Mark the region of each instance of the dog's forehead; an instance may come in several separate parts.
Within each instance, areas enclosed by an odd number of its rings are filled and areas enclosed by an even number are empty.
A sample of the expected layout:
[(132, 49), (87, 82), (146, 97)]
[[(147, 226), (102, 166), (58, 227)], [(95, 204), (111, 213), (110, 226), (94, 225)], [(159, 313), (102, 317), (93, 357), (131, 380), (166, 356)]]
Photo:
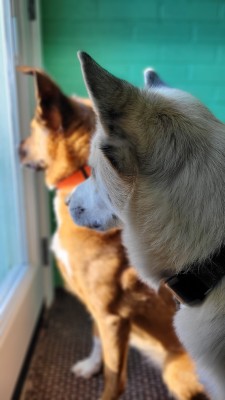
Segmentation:
[(45, 137), (47, 138), (49, 132), (47, 128), (42, 125), (34, 118), (33, 118), (30, 125), (31, 129), (31, 134), (34, 135), (38, 135), (36, 136), (42, 137), (42, 141), (44, 136)]
[(37, 123), (35, 119), (36, 118), (33, 118), (30, 123), (30, 125), (31, 129), (35, 129)]

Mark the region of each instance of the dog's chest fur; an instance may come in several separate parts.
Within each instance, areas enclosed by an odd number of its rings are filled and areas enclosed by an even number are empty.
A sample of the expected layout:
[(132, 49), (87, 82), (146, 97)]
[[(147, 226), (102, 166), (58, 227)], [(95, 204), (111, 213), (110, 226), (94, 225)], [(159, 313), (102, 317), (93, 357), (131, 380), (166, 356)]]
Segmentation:
[(54, 209), (56, 218), (57, 228), (52, 240), (52, 244), (51, 248), (57, 259), (58, 263), (57, 263), (66, 285), (69, 290), (76, 293), (80, 299), (86, 302), (85, 289), (82, 274), (83, 276), (83, 264), (79, 262), (79, 252), (78, 247), (82, 252), (82, 245), (79, 234), (81, 229), (74, 224), (70, 217), (65, 201), (70, 192), (69, 188), (65, 190), (58, 190), (54, 200)]

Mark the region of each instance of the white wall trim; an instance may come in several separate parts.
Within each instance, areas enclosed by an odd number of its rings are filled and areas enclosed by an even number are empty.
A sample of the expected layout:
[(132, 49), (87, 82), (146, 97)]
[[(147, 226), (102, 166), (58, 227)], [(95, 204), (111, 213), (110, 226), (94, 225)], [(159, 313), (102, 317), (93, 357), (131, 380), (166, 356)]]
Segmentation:
[(25, 357), (41, 307), (43, 295), (42, 293), (43, 289), (42, 276), (40, 268), (30, 267), (24, 278), (21, 281), (14, 293), (8, 306), (9, 315), (5, 321), (3, 329), (1, 330), (0, 341), (0, 399), (9, 400), (11, 399), (19, 374), (24, 361)]
[[(23, 170), (23, 183), (18, 190), (22, 191), (22, 187), (25, 186), (24, 197), (25, 205), (22, 203), (20, 211), (25, 210), (27, 226), (26, 226), (28, 253), (28, 264), (26, 269), (17, 276), (17, 282), (14, 282), (15, 288), (8, 301), (1, 308), (0, 345), (0, 400), (10, 400), (14, 391), (34, 330), (44, 299), (47, 298), (47, 305), (51, 304), (52, 296), (51, 268), (45, 268), (41, 265), (40, 248), (40, 239), (45, 233), (48, 237), (48, 222), (43, 229), (37, 209), (40, 213), (39, 203), (39, 196), (40, 192), (37, 183), (37, 176), (28, 171)], [(18, 45), (19, 53), (17, 59), (23, 64), (28, 64), (32, 65), (32, 56), (35, 51), (35, 46), (33, 47), (31, 36), (37, 41), (40, 39), (35, 34), (35, 26), (32, 24), (32, 35), (29, 35), (30, 28), (30, 23), (27, 19), (27, 0), (11, 0), (14, 5), (13, 13), (14, 23), (14, 36), (18, 41)], [(18, 86), (20, 113), (20, 132), (28, 136), (30, 120), (33, 113), (32, 106), (32, 96), (29, 90), (28, 77), (18, 77)], [(16, 98), (16, 86), (14, 60), (10, 60), (10, 73), (7, 77), (13, 76), (10, 82), (13, 82), (12, 90)], [(3, 0), (0, 5), (6, 12), (6, 22), (10, 22), (10, 2), (7, 0)], [(48, 205), (47, 196), (43, 200), (43, 206), (47, 210)], [(46, 222), (50, 218), (46, 211)], [(43, 294), (45, 289), (48, 293)]]

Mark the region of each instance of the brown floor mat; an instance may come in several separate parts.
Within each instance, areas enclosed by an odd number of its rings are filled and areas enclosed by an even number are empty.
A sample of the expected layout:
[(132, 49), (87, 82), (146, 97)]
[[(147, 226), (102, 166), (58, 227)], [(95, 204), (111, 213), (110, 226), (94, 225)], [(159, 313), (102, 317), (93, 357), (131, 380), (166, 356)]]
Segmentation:
[[(62, 290), (58, 290), (54, 304), (44, 317), (44, 322), (40, 331), (37, 343), (20, 400), (97, 400), (101, 392), (103, 385), (103, 376), (100, 374), (88, 380), (77, 378), (70, 371), (71, 366), (77, 361), (83, 359), (88, 355), (91, 348), (91, 327), (90, 318), (80, 303), (73, 297)], [(159, 373), (138, 351), (131, 349), (129, 354), (128, 367), (128, 381), (125, 393), (121, 396), (121, 400), (172, 400), (163, 384)]]

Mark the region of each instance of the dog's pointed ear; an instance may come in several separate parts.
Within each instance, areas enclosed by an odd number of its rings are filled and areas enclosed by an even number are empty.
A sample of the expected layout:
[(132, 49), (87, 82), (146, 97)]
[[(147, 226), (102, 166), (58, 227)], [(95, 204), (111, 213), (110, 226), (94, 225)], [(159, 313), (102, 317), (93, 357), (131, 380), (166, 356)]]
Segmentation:
[(16, 66), (16, 70), (25, 74), (32, 75), (36, 72), (34, 71), (38, 71), (38, 69), (34, 67), (22, 65), (18, 65), (20, 66)]
[(139, 90), (127, 82), (116, 77), (111, 74), (95, 62), (87, 53), (79, 52), (78, 56), (81, 62), (84, 79), (89, 93), (94, 105), (96, 111), (106, 134), (104, 141), (100, 147), (102, 152), (116, 170), (121, 173), (132, 174), (133, 169), (135, 164), (133, 159), (134, 155), (132, 138), (128, 139), (129, 132), (127, 132), (124, 122), (135, 107), (135, 96)]
[(120, 120), (124, 113), (124, 109), (131, 97), (132, 91), (137, 90), (127, 82), (116, 77), (111, 74), (99, 65), (85, 52), (78, 52), (78, 56), (81, 62), (82, 70), (87, 89), (93, 101), (94, 105), (102, 123), (107, 130), (108, 127), (111, 134), (115, 126), (119, 124)]
[(144, 71), (144, 75), (145, 87), (148, 89), (160, 87), (169, 87), (169, 85), (164, 82), (157, 73), (154, 69), (150, 68), (146, 68)]
[(18, 65), (17, 70), (25, 74), (34, 76), (35, 80), (36, 89), (36, 93), (37, 97), (43, 101), (50, 98), (54, 97), (60, 90), (58, 87), (46, 73), (40, 69), (34, 67), (26, 66), (19, 66)]
[(75, 101), (73, 105), (70, 99), (64, 94), (53, 80), (43, 71), (39, 69), (34, 67), (24, 66), (18, 66), (17, 70), (25, 74), (34, 76), (35, 80), (35, 87), (37, 102), (39, 106), (37, 109), (38, 116), (43, 120), (47, 127), (55, 131), (66, 130), (69, 125), (73, 119), (75, 119), (76, 110)]

